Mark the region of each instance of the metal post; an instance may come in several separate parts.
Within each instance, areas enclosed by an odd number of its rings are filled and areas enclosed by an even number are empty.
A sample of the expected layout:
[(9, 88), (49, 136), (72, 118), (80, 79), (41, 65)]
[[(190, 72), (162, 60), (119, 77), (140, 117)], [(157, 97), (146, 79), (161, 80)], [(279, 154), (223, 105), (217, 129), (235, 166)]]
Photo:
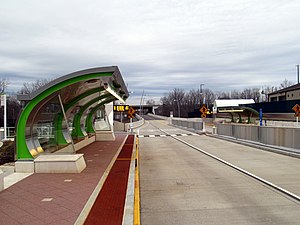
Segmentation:
[(142, 101), (144, 94), (144, 89), (140, 100), (140, 116), (142, 116)]
[(67, 118), (65, 112), (63, 104), (61, 98), (60, 94), (58, 94), (58, 96), (61, 108), (63, 113), (64, 119), (65, 120), (68, 132), (71, 138), (71, 142), (73, 150), (73, 153), (77, 153), (76, 152), (74, 144), (71, 133), (70, 132), (70, 131)]
[(3, 99), (4, 103), (3, 102), (4, 108), (4, 140), (8, 139), (7, 138), (7, 108), (6, 95), (3, 95)]
[[(204, 83), (200, 84), (200, 96), (203, 95), (203, 97), (205, 98), (203, 93), (203, 88), (201, 88), (205, 85), (203, 84)], [(204, 100), (203, 98), (203, 104), (205, 104), (205, 99)], [(201, 106), (201, 99), (200, 101), (200, 108)]]
[(177, 101), (178, 111), (178, 116), (180, 119), (180, 110), (179, 101)]
[(296, 65), (297, 69), (297, 82), (299, 85), (299, 65)]
[(260, 107), (259, 114), (260, 122), (260, 126), (262, 126), (262, 119), (263, 115), (262, 110)]
[(133, 120), (134, 119), (130, 118), (130, 134), (133, 134)]

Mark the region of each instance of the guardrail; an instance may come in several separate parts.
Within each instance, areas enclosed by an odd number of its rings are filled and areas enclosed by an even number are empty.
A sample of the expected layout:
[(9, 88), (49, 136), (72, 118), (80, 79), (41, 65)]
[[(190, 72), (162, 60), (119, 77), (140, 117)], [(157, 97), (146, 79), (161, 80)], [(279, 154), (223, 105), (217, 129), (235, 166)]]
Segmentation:
[[(7, 138), (14, 138), (15, 134), (15, 127), (6, 127), (7, 134)], [(0, 129), (0, 140), (4, 139), (4, 129), (2, 126)]]
[(262, 127), (256, 125), (234, 124), (217, 124), (217, 134), (221, 135), (234, 137), (240, 139), (254, 141), (269, 145), (280, 146), (289, 148), (300, 149), (300, 138), (299, 140), (300, 133), (300, 128), (282, 127), (269, 127), (264, 126)]

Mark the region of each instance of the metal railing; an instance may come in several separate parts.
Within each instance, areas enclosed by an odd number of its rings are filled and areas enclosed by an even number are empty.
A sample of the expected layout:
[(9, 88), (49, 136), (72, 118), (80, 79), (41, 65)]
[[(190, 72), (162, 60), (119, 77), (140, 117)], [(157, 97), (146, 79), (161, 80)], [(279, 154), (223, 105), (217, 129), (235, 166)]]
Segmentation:
[[(7, 138), (14, 138), (15, 134), (15, 127), (6, 127), (7, 134)], [(1, 127), (0, 130), (0, 140), (3, 140), (4, 138), (4, 127)]]

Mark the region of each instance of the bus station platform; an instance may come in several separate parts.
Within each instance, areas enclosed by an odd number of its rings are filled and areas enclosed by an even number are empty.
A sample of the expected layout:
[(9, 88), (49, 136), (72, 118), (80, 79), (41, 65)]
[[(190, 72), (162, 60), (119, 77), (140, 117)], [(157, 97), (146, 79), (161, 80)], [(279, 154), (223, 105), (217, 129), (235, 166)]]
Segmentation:
[[(105, 207), (113, 207), (113, 214), (109, 214), (112, 224), (121, 224), (123, 217), (126, 194), (129, 169), (132, 157), (132, 151), (134, 143), (134, 137), (123, 133), (118, 133), (115, 141), (95, 142), (85, 147), (77, 152), (84, 154), (87, 167), (80, 173), (64, 173), (60, 174), (42, 173), (34, 173), (26, 178), (0, 192), (0, 224), (12, 225), (17, 224), (29, 224), (33, 225), (50, 224), (100, 224), (92, 219), (98, 217), (89, 212), (97, 211), (105, 211)], [(103, 194), (107, 197), (94, 209), (101, 195), (102, 189), (107, 191)], [(118, 187), (118, 195), (113, 191), (112, 186)], [(116, 223), (115, 221), (121, 219), (121, 223)], [(105, 224), (111, 224), (106, 222)], [(111, 219), (118, 218), (115, 220)]]

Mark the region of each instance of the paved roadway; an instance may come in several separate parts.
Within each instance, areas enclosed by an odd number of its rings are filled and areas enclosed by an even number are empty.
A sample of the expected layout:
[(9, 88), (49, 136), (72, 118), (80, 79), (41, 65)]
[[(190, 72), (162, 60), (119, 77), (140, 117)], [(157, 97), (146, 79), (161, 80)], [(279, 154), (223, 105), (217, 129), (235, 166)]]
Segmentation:
[[(300, 203), (269, 187), (197, 151), (170, 137), (147, 137), (147, 135), (160, 135), (164, 134), (159, 128), (171, 134), (191, 134), (192, 132), (169, 126), (165, 120), (153, 120), (148, 115), (145, 125), (139, 129), (139, 133), (146, 136), (140, 138), (140, 163), (141, 207), (141, 224), (146, 225), (207, 224), (239, 224), (300, 224)], [(203, 135), (190, 135), (177, 137), (219, 157), (296, 194), (300, 196), (300, 163), (299, 159), (281, 155), (217, 139)]]

